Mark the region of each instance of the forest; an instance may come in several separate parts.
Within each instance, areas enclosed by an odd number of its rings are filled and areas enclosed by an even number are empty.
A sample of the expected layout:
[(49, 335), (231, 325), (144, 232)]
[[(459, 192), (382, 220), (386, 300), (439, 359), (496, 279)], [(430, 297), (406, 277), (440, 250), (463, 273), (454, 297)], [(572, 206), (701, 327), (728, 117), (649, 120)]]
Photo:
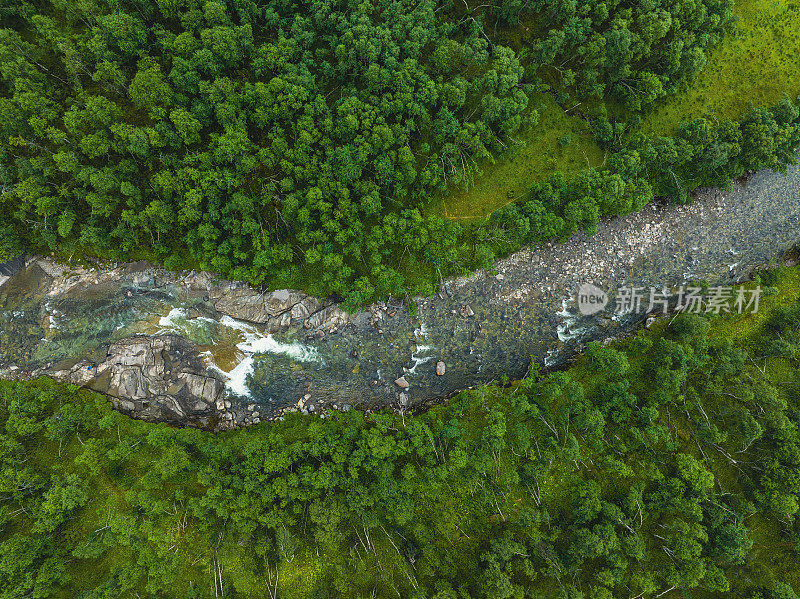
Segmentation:
[(752, 284), (762, 284), (765, 296), (758, 314), (678, 315), (611, 346), (591, 342), (582, 358), (568, 369), (544, 374), (534, 367), (526, 380), (477, 388), (421, 414), (337, 412), (327, 418), (293, 413), (284, 420), (220, 434), (135, 421), (113, 410), (105, 397), (48, 380), (0, 383), (0, 597), (347, 597), (466, 599), (488, 598), (739, 597), (750, 599), (796, 599), (800, 584), (800, 480), (796, 477), (800, 461), (800, 268), (762, 270)]
[[(635, 210), (662, 193), (681, 199), (698, 184), (726, 182), (748, 170), (785, 164), (798, 140), (796, 106), (790, 97), (774, 107), (757, 107), (742, 122), (697, 120), (686, 123), (674, 137), (630, 135), (630, 124), (665, 98), (679, 93), (708, 63), (710, 53), (734, 24), (732, 0), (542, 2), (513, 0), (483, 4), (445, 0), (314, 1), (192, 0), (12, 0), (0, 8), (0, 259), (26, 251), (160, 261), (170, 268), (203, 268), (259, 286), (301, 288), (318, 295), (342, 297), (351, 309), (376, 298), (430, 292), (442, 276), (466, 273), (523, 244), (564, 235), (608, 215)], [(529, 98), (547, 92), (564, 108), (582, 104), (596, 140), (609, 153), (603, 165), (568, 180), (560, 173), (536, 183), (530, 193), (479, 225), (463, 225), (430, 211), (430, 203), (505, 154), (519, 130), (536, 126), (540, 114)]]
[[(786, 169), (800, 143), (800, 100), (792, 93), (734, 115), (693, 114), (668, 131), (639, 126), (691, 87), (738, 25), (733, 0), (306, 0), (8, 0), (0, 4), (0, 261), (24, 252), (158, 262), (172, 269), (204, 269), (266, 288), (296, 288), (341, 300), (348, 310), (382, 297), (432, 293), (443, 277), (469, 273), (525, 246), (560, 239), (663, 198), (687, 203), (697, 186), (724, 185), (758, 168)], [(0, 381), (0, 599), (142, 597), (198, 598), (625, 599), (685, 598), (800, 599), (800, 268), (763, 268), (749, 284), (766, 288), (758, 314), (677, 315), (614, 344), (591, 343), (574, 365), (546, 373), (534, 365), (525, 380), (477, 387), (417, 415), (352, 410), (316, 416), (291, 413), (283, 420), (218, 434), (134, 420), (112, 409), (107, 397), (50, 380)], [(586, 126), (599, 159), (579, 169), (543, 171), (481, 219), (448, 218), (434, 207), (530, 139), (553, 107)], [(567, 133), (557, 141), (563, 151), (577, 142)]]
[[(692, 116), (667, 133), (634, 126), (687, 90), (737, 24), (733, 0), (488, 0), (156, 0), (8, 0), (0, 4), (0, 262), (22, 252), (156, 261), (174, 269), (204, 269), (267, 288), (300, 288), (320, 296), (341, 298), (348, 310), (382, 297), (432, 293), (442, 277), (467, 273), (521, 248), (589, 230), (606, 217), (638, 210), (660, 197), (686, 203), (697, 186), (722, 185), (760, 168), (786, 169), (800, 143), (800, 100), (790, 95), (769, 105), (753, 105), (739, 117)], [(571, 366), (547, 374), (533, 365), (526, 379), (471, 389), (423, 413), (336, 411), (323, 417), (290, 413), (281, 421), (220, 433), (136, 421), (112, 409), (106, 397), (48, 379), (0, 382), (0, 599), (66, 597), (523, 599), (699, 598), (800, 599), (800, 268), (762, 269), (751, 284), (766, 288), (758, 314), (677, 315), (614, 344), (591, 343)], [(597, 165), (541, 177), (485, 218), (468, 222), (446, 218), (431, 206), (508, 154), (522, 134), (537, 136), (543, 95), (584, 122), (603, 157)]]

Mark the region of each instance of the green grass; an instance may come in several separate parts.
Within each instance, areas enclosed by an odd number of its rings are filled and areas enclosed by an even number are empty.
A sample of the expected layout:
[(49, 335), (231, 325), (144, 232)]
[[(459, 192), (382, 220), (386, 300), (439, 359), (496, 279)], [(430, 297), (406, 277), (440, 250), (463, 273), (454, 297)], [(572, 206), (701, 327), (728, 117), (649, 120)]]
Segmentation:
[[(514, 139), (523, 143), (495, 162), (481, 165), (482, 171), (476, 174), (469, 187), (453, 186), (447, 196), (438, 198), (428, 209), (452, 219), (465, 220), (483, 217), (511, 202), (524, 196), (531, 184), (555, 172), (574, 173), (588, 166), (597, 166), (603, 162), (603, 153), (593, 139), (586, 122), (577, 115), (568, 115), (549, 94), (540, 94), (531, 99), (531, 106), (539, 110), (540, 118), (537, 124), (525, 130)], [(567, 134), (571, 135), (571, 143), (563, 148), (558, 140)]]
[(681, 122), (699, 117), (739, 120), (751, 106), (766, 106), (774, 104), (787, 94), (794, 99), (800, 94), (800, 3), (777, 0), (738, 0), (734, 11), (739, 21), (720, 46), (713, 51), (706, 67), (684, 92), (667, 99), (644, 118), (640, 128), (644, 133), (671, 135)]
[[(726, 314), (714, 319), (708, 336), (721, 339), (728, 338), (735, 342), (748, 339), (761, 329), (775, 309), (790, 306), (797, 302), (800, 291), (800, 267), (791, 267), (778, 270), (777, 295), (766, 296), (762, 293), (758, 311), (754, 313), (742, 314)], [(749, 289), (755, 288), (755, 284), (751, 282), (743, 285)]]
[[(645, 115), (637, 130), (656, 135), (671, 135), (681, 122), (700, 117), (739, 120), (751, 106), (770, 106), (787, 94), (793, 99), (800, 95), (800, 3), (777, 0), (738, 0), (734, 9), (738, 22), (719, 47), (712, 52), (706, 68), (681, 92), (662, 101)], [(524, 195), (531, 184), (559, 171), (569, 176), (588, 166), (597, 166), (603, 163), (603, 153), (593, 140), (586, 122), (578, 116), (567, 114), (548, 93), (532, 98), (531, 107), (543, 106), (538, 124), (523, 132), (517, 139), (525, 144), (490, 164), (484, 164), (468, 188), (462, 186), (452, 188), (447, 195), (432, 202), (428, 210), (455, 220), (467, 220), (481, 218)], [(558, 139), (571, 133), (572, 143), (564, 148), (559, 147)]]

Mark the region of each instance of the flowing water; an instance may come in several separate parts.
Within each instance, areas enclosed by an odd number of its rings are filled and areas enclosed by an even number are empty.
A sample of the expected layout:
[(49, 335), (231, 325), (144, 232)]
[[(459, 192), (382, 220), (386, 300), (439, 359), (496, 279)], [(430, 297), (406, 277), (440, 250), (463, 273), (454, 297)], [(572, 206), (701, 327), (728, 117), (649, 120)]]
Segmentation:
[[(533, 359), (552, 367), (574, 355), (587, 341), (618, 336), (637, 326), (642, 317), (618, 317), (613, 311), (615, 290), (622, 286), (671, 287), (700, 279), (713, 284), (744, 279), (753, 268), (778, 259), (800, 240), (800, 169), (793, 165), (786, 176), (764, 170), (728, 191), (702, 190), (688, 206), (653, 205), (638, 213), (603, 222), (593, 236), (578, 232), (565, 242), (520, 251), (485, 271), (445, 282), (433, 297), (416, 299), (414, 311), (391, 301), (347, 317), (331, 305), (286, 290), (266, 295), (240, 284), (218, 281), (206, 273), (171, 273), (139, 263), (85, 268), (29, 258), (0, 270), (0, 376), (11, 378), (47, 374), (76, 364), (102, 363), (110, 343), (132, 337), (176, 335), (191, 341), (209, 374), (223, 382), (239, 423), (247, 403), (264, 417), (277, 417), (287, 409), (372, 408), (387, 406), (405, 409), (438, 401), (461, 389), (505, 376), (523, 377)], [(588, 282), (609, 293), (609, 307), (593, 316), (581, 316), (576, 309), (576, 290)], [(237, 308), (238, 297), (250, 307), (278, 301), (280, 308), (258, 319)]]

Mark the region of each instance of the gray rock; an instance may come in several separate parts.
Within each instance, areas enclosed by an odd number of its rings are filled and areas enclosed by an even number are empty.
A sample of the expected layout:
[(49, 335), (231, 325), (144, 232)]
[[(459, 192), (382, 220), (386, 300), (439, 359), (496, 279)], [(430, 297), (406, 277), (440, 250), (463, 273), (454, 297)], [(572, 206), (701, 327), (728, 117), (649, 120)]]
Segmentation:
[(318, 311), (308, 318), (308, 322), (312, 328), (318, 328), (325, 329), (329, 331), (333, 331), (347, 324), (351, 320), (348, 314), (335, 305), (330, 305)]
[[(297, 304), (306, 297), (304, 293), (282, 289), (270, 293), (266, 295), (267, 310), (271, 316), (276, 317), (289, 312), (293, 306)], [(291, 319), (290, 313), (288, 318)]]
[(439, 360), (436, 364), (436, 373), (439, 377), (444, 375), (446, 370), (446, 366), (444, 362)]
[(279, 289), (281, 290), (276, 290), (269, 294), (272, 301), (279, 303), (287, 302), (293, 293), (287, 289)]
[(271, 316), (263, 296), (254, 289), (247, 287), (232, 288), (228, 286), (212, 289), (212, 299), (215, 299), (214, 308), (218, 311), (238, 319), (260, 324), (264, 324), (270, 320)]
[(305, 296), (299, 301), (293, 305), (290, 311), (291, 317), (296, 320), (303, 320), (319, 310), (321, 303), (316, 297)]
[[(280, 324), (271, 323), (275, 326), (286, 327), (293, 317), (300, 318), (302, 313), (310, 313), (318, 304), (318, 300), (311, 298), (302, 292), (283, 289), (274, 291), (270, 293), (263, 293), (249, 286), (237, 283), (230, 282), (210, 288), (211, 298), (214, 302), (214, 308), (218, 311), (238, 319), (259, 324), (265, 324), (281, 317)], [(291, 311), (297, 306), (294, 316)]]
[(225, 406), (223, 397), (224, 383), (207, 371), (194, 345), (184, 338), (172, 335), (131, 337), (110, 345), (107, 350), (105, 361), (90, 369), (79, 362), (67, 376), (55, 376), (84, 385), (94, 390), (111, 396), (123, 410), (145, 419), (179, 423), (206, 424), (219, 405)]
[(394, 380), (394, 383), (398, 386), (404, 389), (406, 389), (410, 387), (410, 383), (406, 380), (405, 376), (402, 376)]

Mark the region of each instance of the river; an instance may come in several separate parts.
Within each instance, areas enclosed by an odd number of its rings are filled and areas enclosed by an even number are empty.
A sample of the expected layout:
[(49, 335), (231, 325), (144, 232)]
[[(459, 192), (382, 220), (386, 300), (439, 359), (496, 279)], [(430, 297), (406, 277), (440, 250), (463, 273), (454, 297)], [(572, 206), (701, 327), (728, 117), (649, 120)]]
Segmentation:
[[(641, 212), (602, 222), (593, 236), (578, 232), (566, 241), (524, 250), (496, 263), (493, 269), (446, 281), (433, 297), (415, 299), (412, 310), (398, 302), (379, 303), (357, 314), (346, 315), (336, 305), (285, 289), (266, 293), (243, 284), (217, 280), (209, 273), (171, 273), (147, 264), (60, 264), (43, 257), (29, 257), (7, 267), (0, 279), (0, 378), (27, 378), (46, 375), (83, 385), (110, 395), (116, 407), (138, 417), (221, 429), (280, 417), (290, 409), (324, 414), (330, 409), (393, 407), (405, 411), (440, 401), (459, 390), (503, 377), (523, 377), (533, 359), (552, 367), (572, 357), (588, 340), (613, 338), (637, 327), (644, 315), (617, 316), (614, 312), (616, 290), (621, 287), (672, 288), (700, 279), (715, 285), (745, 279), (755, 267), (778, 260), (800, 240), (800, 168), (791, 165), (786, 176), (770, 171), (757, 172), (730, 190), (700, 189), (690, 205), (653, 204)], [(588, 282), (609, 293), (609, 306), (595, 315), (582, 316), (574, 301), (579, 287)]]

